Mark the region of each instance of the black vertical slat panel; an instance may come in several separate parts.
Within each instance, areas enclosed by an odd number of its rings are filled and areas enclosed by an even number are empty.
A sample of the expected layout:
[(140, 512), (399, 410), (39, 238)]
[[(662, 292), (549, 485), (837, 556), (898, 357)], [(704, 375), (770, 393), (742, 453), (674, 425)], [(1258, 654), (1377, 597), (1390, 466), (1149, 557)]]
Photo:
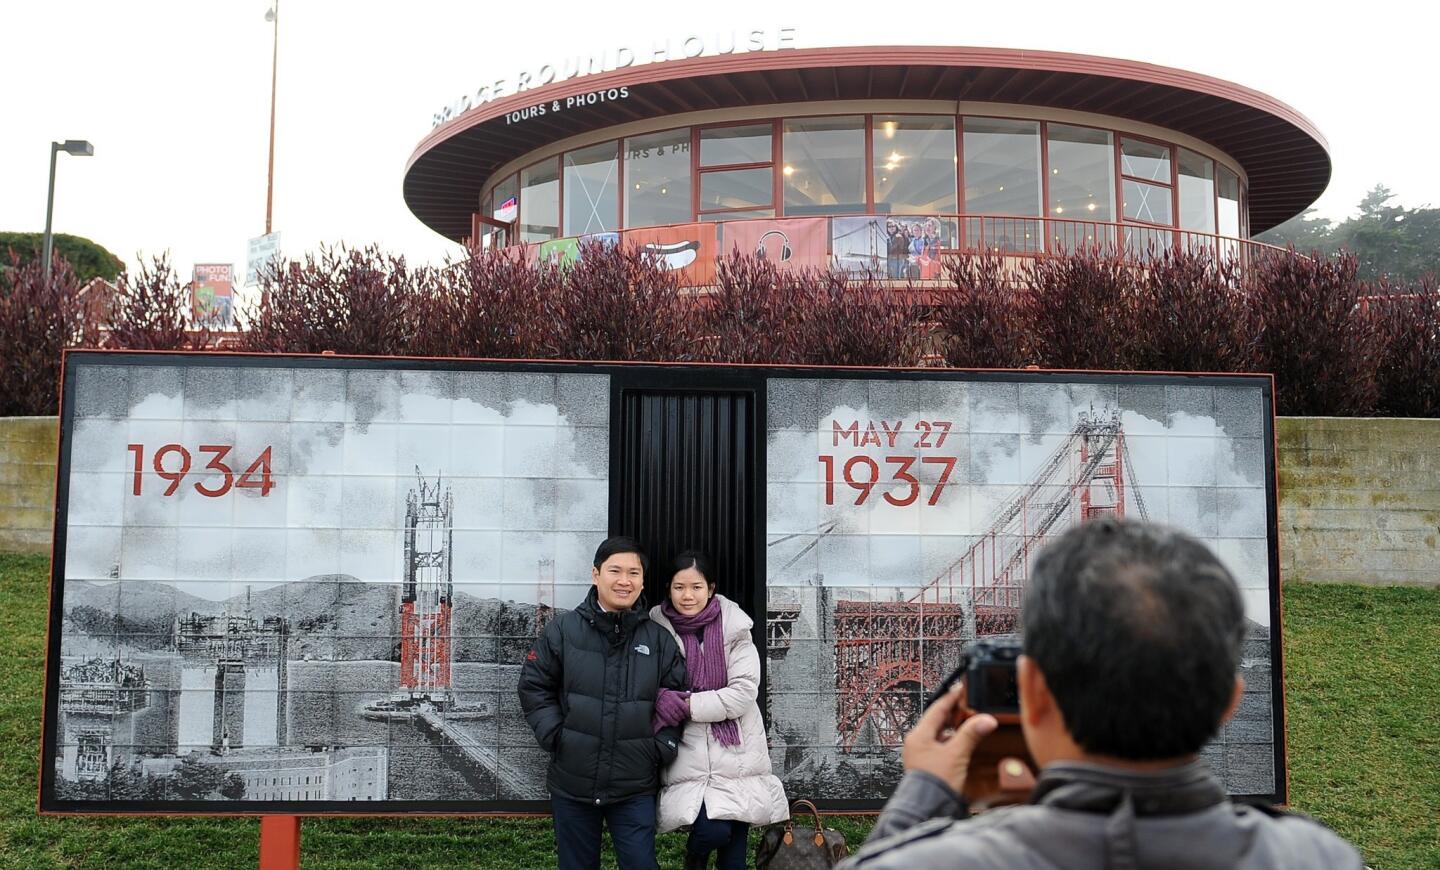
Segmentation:
[(622, 394), (622, 467), (617, 470), (622, 516), (618, 517), (617, 531), (636, 537), (651, 555), (652, 567), (646, 582), (647, 600), (653, 605), (664, 598), (671, 559), (685, 548), (699, 548), (712, 555), (723, 591), (759, 620), (763, 619), (763, 604), (753, 599), (754, 528), (753, 437), (751, 433), (753, 394), (749, 392), (663, 392), (629, 389)]

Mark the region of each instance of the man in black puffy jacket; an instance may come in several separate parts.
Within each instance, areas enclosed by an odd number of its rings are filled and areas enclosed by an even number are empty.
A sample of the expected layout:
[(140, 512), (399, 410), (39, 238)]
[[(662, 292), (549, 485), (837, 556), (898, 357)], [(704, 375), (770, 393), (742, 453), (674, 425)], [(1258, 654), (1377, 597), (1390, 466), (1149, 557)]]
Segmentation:
[(660, 784), (659, 768), (674, 760), (681, 737), (681, 728), (652, 729), (652, 716), (659, 688), (686, 689), (685, 661), (669, 632), (651, 621), (641, 599), (646, 561), (643, 551), (628, 537), (611, 537), (598, 547), (592, 571), (593, 586), (582, 604), (550, 621), (522, 666), (518, 689), (520, 704), (540, 746), (552, 755), (546, 779), (551, 797), (560, 870), (599, 868), (602, 824), (609, 826), (620, 870), (655, 868), (656, 797)]

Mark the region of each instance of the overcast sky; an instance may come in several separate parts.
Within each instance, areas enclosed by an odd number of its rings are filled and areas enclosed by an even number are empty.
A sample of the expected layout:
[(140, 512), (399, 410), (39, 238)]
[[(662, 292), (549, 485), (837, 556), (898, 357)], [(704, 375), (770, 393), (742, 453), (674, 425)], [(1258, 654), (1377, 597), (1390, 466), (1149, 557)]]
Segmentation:
[[(1415, 6), (1387, 0), (1365, 4), (1241, 2), (1117, 5), (1064, 2), (886, 6), (855, 4), (847, 15), (833, 2), (598, 3), (357, 2), (353, 0), (282, 0), (274, 222), (289, 256), (328, 242), (379, 243), (418, 262), (439, 262), (460, 249), (414, 219), (400, 196), (403, 167), (438, 109), (482, 84), (573, 55), (699, 35), (713, 43), (716, 32), (794, 27), (797, 48), (869, 44), (947, 44), (1082, 52), (1168, 65), (1231, 80), (1269, 94), (1309, 117), (1329, 140), (1335, 175), (1317, 206), (1326, 217), (1345, 218), (1372, 185), (1384, 182), (1409, 206), (1440, 205), (1440, 170), (1428, 151), (1440, 137), (1440, 114), (1422, 110), (1436, 84), (1433, 29), (1419, 26)], [(48, 1), (0, 3), (0, 79), (9, 85), (0, 135), (0, 231), (43, 229), (49, 141), (84, 137), (96, 145), (94, 158), (59, 157), (54, 229), (94, 239), (134, 265), (167, 250), (183, 276), (196, 261), (244, 264), (246, 240), (264, 231), (272, 26), (264, 21), (269, 0), (116, 3)]]

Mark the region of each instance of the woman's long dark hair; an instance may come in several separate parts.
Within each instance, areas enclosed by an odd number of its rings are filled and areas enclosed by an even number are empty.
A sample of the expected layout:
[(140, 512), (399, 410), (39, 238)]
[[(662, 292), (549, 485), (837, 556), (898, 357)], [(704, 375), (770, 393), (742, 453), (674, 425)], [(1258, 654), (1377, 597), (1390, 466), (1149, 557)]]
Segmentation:
[(681, 552), (672, 562), (670, 576), (672, 581), (676, 574), (692, 568), (701, 574), (705, 579), (713, 594), (717, 590), (718, 585), (711, 561), (707, 554), (699, 550), (692, 549)]

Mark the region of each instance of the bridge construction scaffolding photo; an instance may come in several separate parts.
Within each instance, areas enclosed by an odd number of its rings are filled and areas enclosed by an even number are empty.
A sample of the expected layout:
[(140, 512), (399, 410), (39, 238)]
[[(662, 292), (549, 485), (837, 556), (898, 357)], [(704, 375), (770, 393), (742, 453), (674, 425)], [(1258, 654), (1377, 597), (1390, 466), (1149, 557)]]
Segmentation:
[[(816, 410), (811, 425), (772, 422), (769, 440), (771, 498), (767, 547), (769, 703), (775, 760), (790, 783), (840, 797), (867, 792), (898, 777), (898, 746), (932, 691), (954, 667), (966, 642), (981, 637), (1017, 633), (1021, 599), (1037, 552), (1047, 541), (1079, 522), (1105, 515), (1151, 519), (1187, 527), (1224, 552), (1252, 554), (1241, 581), (1258, 590), (1265, 581), (1263, 542), (1264, 499), (1261, 445), (1249, 429), (1234, 422), (1241, 396), (1207, 390), (1202, 394), (1096, 389), (1083, 385), (971, 385), (972, 389), (894, 396), (893, 384), (833, 401), (819, 396), (829, 385), (798, 382), (771, 388), (772, 417), (795, 417), (797, 406)], [(1268, 680), (1259, 680), (1238, 724), (1207, 751), (1223, 773), (1227, 759), (1269, 749)], [(1268, 615), (1254, 605), (1245, 667), (1268, 673)], [(1267, 784), (1237, 761), (1232, 789), (1244, 792)], [(1225, 505), (1239, 510), (1221, 522)], [(1251, 517), (1243, 530), (1235, 516)]]

